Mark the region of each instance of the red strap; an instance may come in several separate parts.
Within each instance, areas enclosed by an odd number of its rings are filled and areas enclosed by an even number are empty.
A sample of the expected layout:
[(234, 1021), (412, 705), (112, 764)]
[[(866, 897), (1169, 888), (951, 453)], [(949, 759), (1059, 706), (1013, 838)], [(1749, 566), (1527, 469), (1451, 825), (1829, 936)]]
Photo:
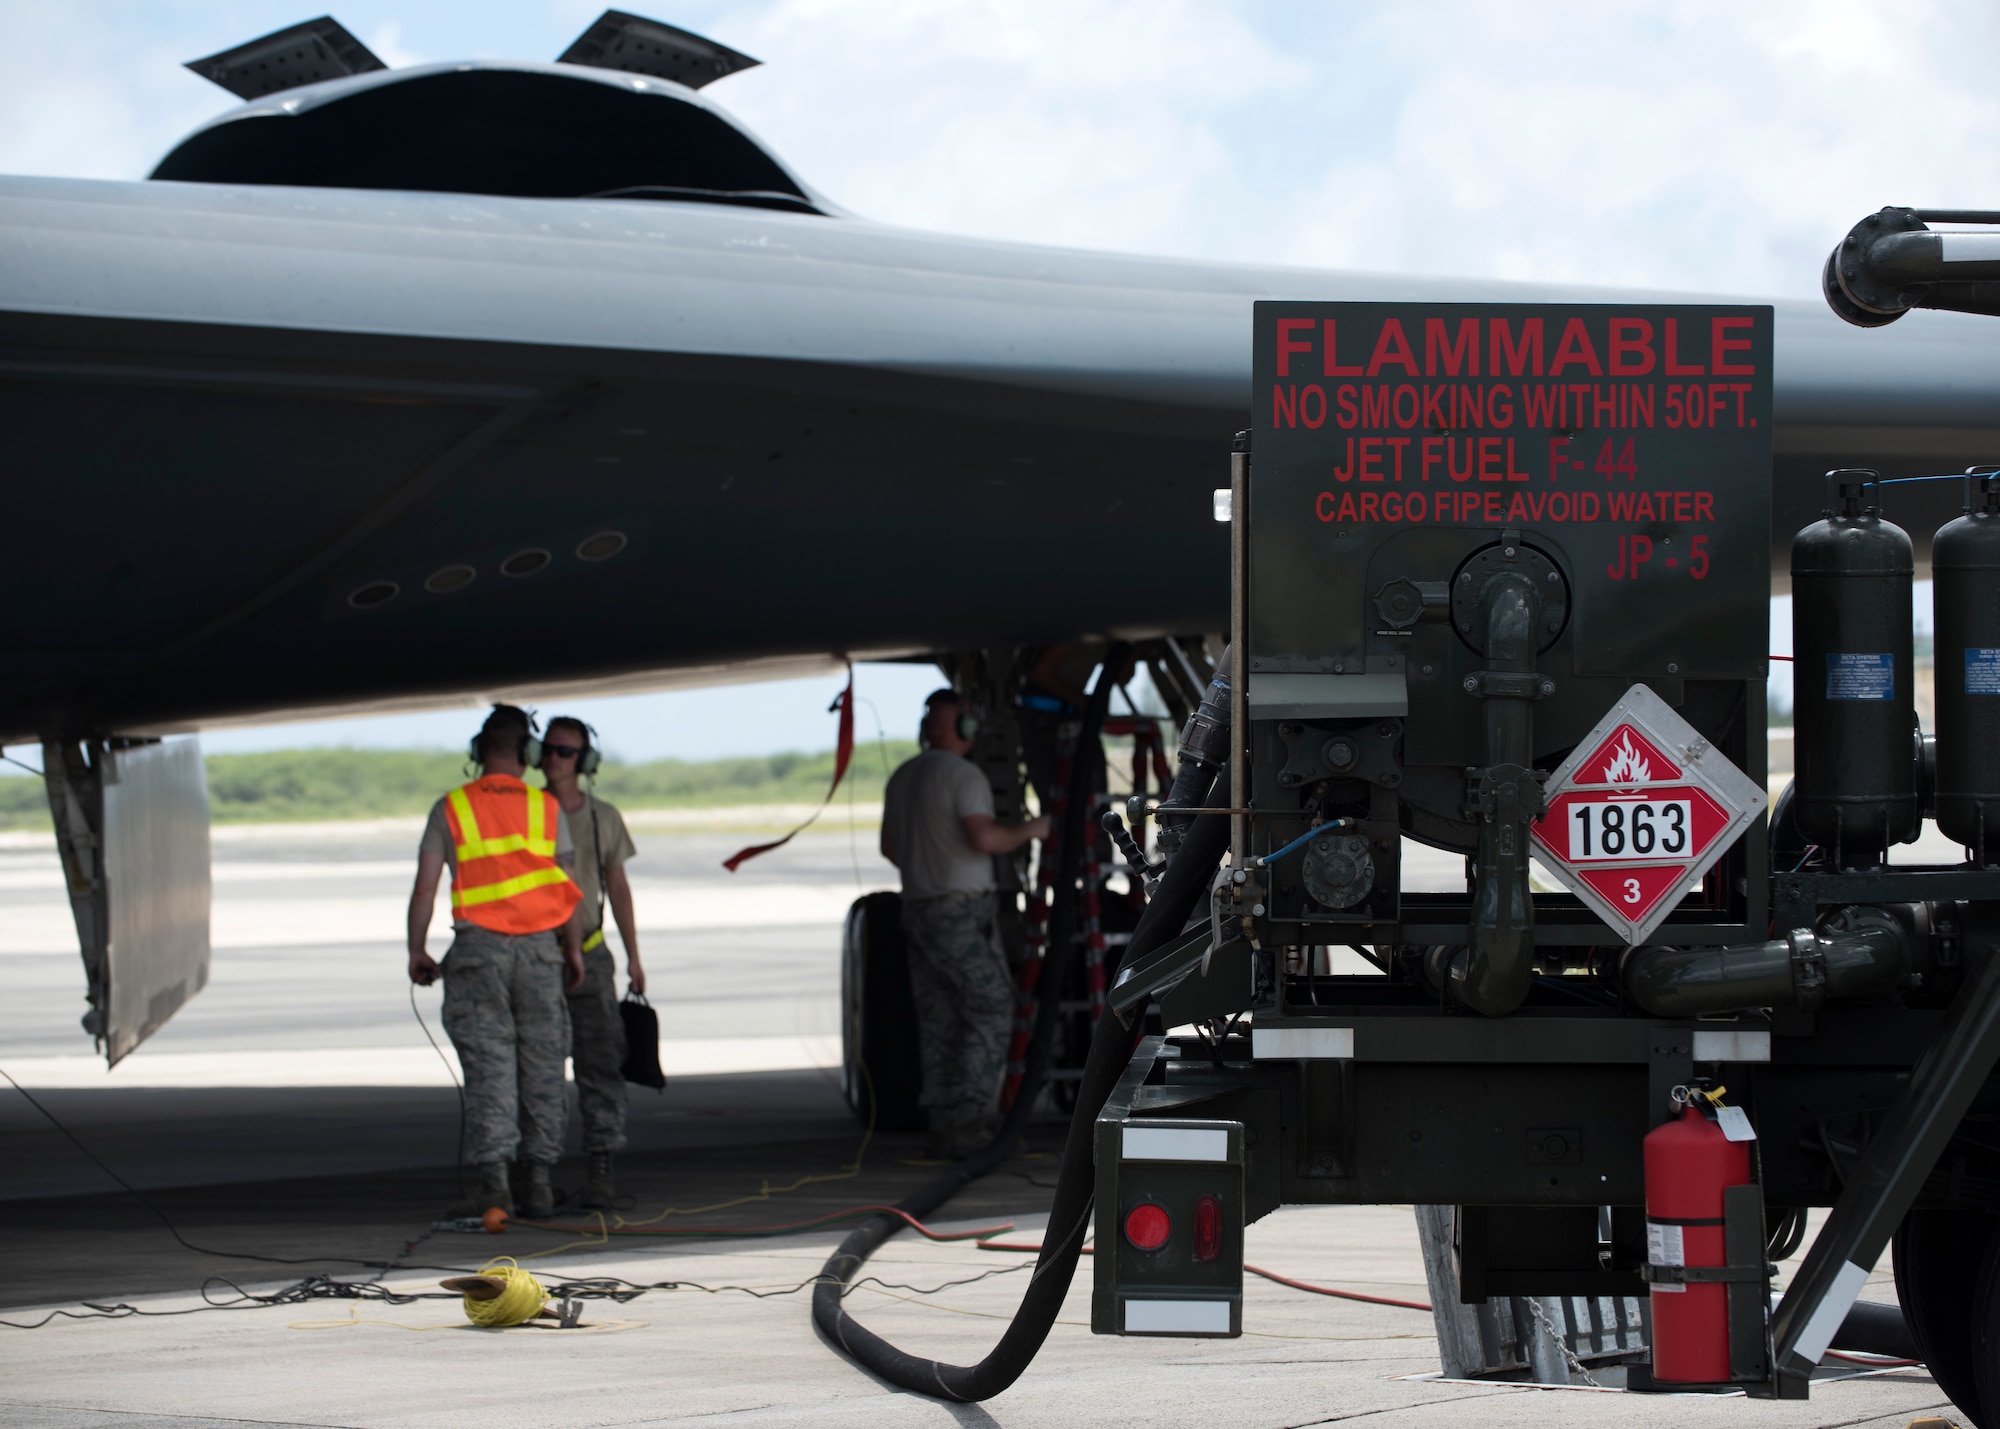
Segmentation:
[(848, 683), (829, 708), (829, 712), (838, 712), (839, 718), (834, 775), (827, 796), (807, 820), (778, 840), (744, 848), (723, 862), (723, 866), (733, 874), (747, 860), (783, 846), (814, 822), (830, 803), (849, 767), (853, 746), (853, 708), (854, 674), (852, 661), (847, 659)]

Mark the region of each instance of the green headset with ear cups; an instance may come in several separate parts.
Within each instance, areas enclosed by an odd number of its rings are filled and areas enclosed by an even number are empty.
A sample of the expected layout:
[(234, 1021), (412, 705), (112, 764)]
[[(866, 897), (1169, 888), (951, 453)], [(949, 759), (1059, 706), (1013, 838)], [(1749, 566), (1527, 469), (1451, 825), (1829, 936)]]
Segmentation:
[(959, 738), (969, 741), (974, 739), (980, 728), (979, 716), (968, 706), (964, 705), (964, 697), (951, 688), (942, 688), (931, 693), (925, 700), (926, 723), (930, 712), (938, 705), (944, 703), (959, 703), (962, 707), (956, 719), (954, 727)]
[[(583, 745), (577, 761), (577, 774), (579, 778), (595, 776), (601, 766), (602, 758), (598, 745), (598, 735), (593, 725), (574, 716), (561, 715), (552, 718), (549, 722), (550, 729), (560, 722), (583, 730)], [(537, 766), (542, 762), (538, 754)]]
[(517, 743), (517, 755), (524, 768), (538, 767), (541, 761), (543, 742), (537, 735), (537, 723), (533, 713), (513, 706), (496, 704), (479, 731), (468, 744), (468, 757), (473, 764), (483, 766), (481, 745), (487, 733), (504, 713), (518, 718), (526, 723)]

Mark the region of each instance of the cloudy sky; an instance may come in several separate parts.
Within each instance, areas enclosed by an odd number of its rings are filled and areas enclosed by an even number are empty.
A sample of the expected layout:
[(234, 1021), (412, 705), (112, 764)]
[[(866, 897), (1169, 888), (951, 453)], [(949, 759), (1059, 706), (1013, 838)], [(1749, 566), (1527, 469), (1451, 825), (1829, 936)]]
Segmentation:
[[(645, 1), (636, 8), (756, 55), (766, 63), (709, 90), (834, 200), (875, 219), (986, 237), (1271, 263), (1636, 285), (1759, 296), (1816, 297), (1819, 262), (1852, 221), (1885, 202), (1986, 208), (2000, 203), (2000, 89), (1990, 79), (2000, 12), (1993, 4), (1831, 1), (1616, 3), (1611, 0), (1347, 4), (1268, 0), (766, 0)], [(180, 64), (317, 13), (316, 0), (0, 0), (0, 172), (139, 179), (184, 131), (234, 102)], [(390, 64), (489, 56), (552, 60), (601, 9), (596, 0), (342, 0), (333, 13)], [(607, 732), (632, 755), (727, 753), (824, 743), (824, 683), (601, 702)], [(438, 742), (464, 721), (429, 717), (226, 736), (216, 747), (348, 738), (373, 742)], [(922, 672), (870, 671), (890, 732), (907, 731)]]

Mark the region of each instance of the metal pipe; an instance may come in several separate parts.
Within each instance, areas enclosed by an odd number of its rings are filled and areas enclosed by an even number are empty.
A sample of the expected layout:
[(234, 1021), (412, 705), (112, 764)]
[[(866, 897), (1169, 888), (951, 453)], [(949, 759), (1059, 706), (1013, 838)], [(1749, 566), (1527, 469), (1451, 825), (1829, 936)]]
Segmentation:
[(1479, 772), (1479, 837), (1467, 948), (1452, 963), (1448, 985), (1455, 1002), (1492, 1017), (1508, 1014), (1525, 999), (1534, 975), (1534, 913), (1529, 878), (1527, 827), (1541, 809), (1540, 785), (1533, 772), (1533, 702), (1540, 690), (1535, 675), (1539, 602), (1530, 580), (1510, 572), (1493, 578), (1480, 599), (1488, 667), (1473, 686), (1484, 702), (1486, 767)]
[(1782, 938), (1731, 947), (1692, 949), (1645, 947), (1628, 950), (1620, 967), (1625, 994), (1650, 1015), (1674, 1018), (1793, 1005), (1809, 1010), (1827, 1000), (1867, 997), (1890, 992), (1909, 971), (1908, 937), (1901, 921), (1883, 908), (1856, 908), (1846, 914), (1850, 929), (1825, 936), (1801, 928)]
[[(1250, 434), (1243, 430), (1234, 439), (1231, 457), (1231, 651), (1235, 657), (1231, 672), (1230, 806), (1237, 811), (1248, 808), (1248, 741), (1250, 736), (1247, 697), (1249, 669), (1248, 616), (1248, 513), (1250, 454)], [(1231, 814), (1231, 866), (1242, 870), (1248, 857), (1249, 817), (1245, 812)]]
[(1885, 234), (1867, 247), (1861, 260), (1865, 271), (1877, 281), (1886, 284), (1934, 283), (1953, 279), (1974, 281), (2000, 277), (2000, 247), (1991, 235), (1978, 235), (1976, 247), (1967, 247), (1962, 240), (1955, 252), (1950, 241), (1961, 237), (1926, 231)]
[(1890, 207), (1861, 219), (1828, 257), (1822, 271), (1822, 290), (1833, 312), (1854, 325), (1873, 328), (1894, 321), (1912, 307), (2000, 316), (2000, 235), (1989, 233), (1941, 233), (1930, 230), (1925, 223), (1991, 224), (1996, 215), (1976, 211), (1920, 210)]

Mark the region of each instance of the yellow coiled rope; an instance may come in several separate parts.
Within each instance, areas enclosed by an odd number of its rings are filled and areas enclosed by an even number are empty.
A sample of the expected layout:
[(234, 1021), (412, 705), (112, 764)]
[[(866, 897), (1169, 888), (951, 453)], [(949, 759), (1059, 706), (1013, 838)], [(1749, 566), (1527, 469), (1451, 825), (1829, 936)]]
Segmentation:
[(480, 1300), (468, 1294), (463, 1297), (464, 1313), (474, 1325), (497, 1328), (520, 1325), (539, 1314), (546, 1306), (547, 1296), (542, 1283), (533, 1275), (520, 1267), (511, 1257), (501, 1257), (481, 1268), (480, 1276), (505, 1281), (503, 1291), (496, 1298)]

